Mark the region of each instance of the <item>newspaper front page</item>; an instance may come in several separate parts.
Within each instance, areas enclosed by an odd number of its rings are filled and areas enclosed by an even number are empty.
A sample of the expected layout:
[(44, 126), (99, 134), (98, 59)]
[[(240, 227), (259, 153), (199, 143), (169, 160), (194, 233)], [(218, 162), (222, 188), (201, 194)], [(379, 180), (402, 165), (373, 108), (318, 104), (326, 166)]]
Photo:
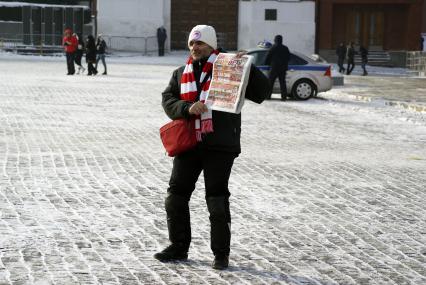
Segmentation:
[(212, 78), (210, 85), (209, 93), (205, 103), (207, 106), (213, 110), (239, 114), (244, 103), (245, 94), (245, 90), (248, 82), (251, 64), (253, 60), (253, 56), (245, 55), (237, 59), (235, 54), (225, 53), (220, 53), (217, 57), (213, 65)]

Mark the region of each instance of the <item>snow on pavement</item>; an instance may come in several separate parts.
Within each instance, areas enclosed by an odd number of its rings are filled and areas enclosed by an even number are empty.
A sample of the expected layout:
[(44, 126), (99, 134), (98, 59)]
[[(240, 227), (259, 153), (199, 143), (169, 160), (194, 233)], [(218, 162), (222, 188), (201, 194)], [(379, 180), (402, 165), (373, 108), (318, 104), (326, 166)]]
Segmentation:
[(145, 63), (116, 59), (110, 61), (108, 76), (65, 76), (65, 61), (8, 57), (0, 57), (0, 284), (356, 284), (426, 284), (425, 247), (426, 210), (424, 206), (426, 178), (426, 117), (424, 113), (349, 100), (269, 101), (261, 105), (247, 102), (243, 110), (242, 153), (236, 161), (230, 181), (232, 220), (231, 268), (223, 272), (210, 269), (209, 225), (201, 177), (191, 202), (193, 237), (188, 263), (161, 264), (151, 256), (167, 244), (167, 230), (163, 206), (172, 160), (164, 155), (157, 129), (168, 120), (161, 107), (161, 93), (167, 84), (173, 70), (185, 56), (177, 55), (172, 62), (153, 60)]

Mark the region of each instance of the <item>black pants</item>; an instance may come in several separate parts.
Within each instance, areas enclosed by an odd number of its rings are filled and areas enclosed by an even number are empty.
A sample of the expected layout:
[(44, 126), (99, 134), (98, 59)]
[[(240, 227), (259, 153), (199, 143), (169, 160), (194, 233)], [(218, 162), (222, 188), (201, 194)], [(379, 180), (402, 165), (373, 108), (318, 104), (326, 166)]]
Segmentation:
[(67, 65), (68, 74), (73, 74), (75, 73), (74, 58), (74, 53), (66, 53), (66, 57)]
[(338, 60), (339, 72), (341, 73), (345, 72), (345, 69), (343, 65), (344, 65), (344, 58), (338, 58)]
[(210, 216), (211, 230), (211, 249), (215, 255), (220, 254), (229, 255), (230, 247), (230, 227), (231, 219), (229, 207), (229, 199), (230, 193), (228, 187), (228, 182), (233, 164), (236, 154), (232, 153), (206, 150), (199, 147), (174, 157), (172, 174), (169, 183), (168, 194), (165, 204), (166, 208), (170, 242), (182, 244), (188, 248), (191, 241), (191, 234), (189, 208), (188, 204), (192, 193), (201, 171), (203, 171), (204, 175), (206, 194), (206, 200)]
[(347, 68), (347, 75), (350, 75), (353, 70), (355, 66), (355, 64), (354, 59), (348, 59)]
[(287, 90), (285, 78), (286, 78), (286, 70), (271, 68), (271, 70), (269, 74), (269, 79), (273, 90), (274, 83), (277, 78), (279, 79), (281, 95), (281, 98), (285, 100), (287, 96)]
[(83, 53), (79, 51), (78, 50), (75, 54), (74, 60), (75, 62), (75, 64), (79, 65), (77, 66), (82, 66), (82, 62), (81, 64)]
[(160, 56), (164, 56), (165, 44), (165, 42), (162, 42), (158, 41), (158, 45), (159, 51), (158, 49), (159, 55)]
[(368, 73), (366, 69), (367, 60), (366, 62), (366, 60), (362, 60), (362, 61), (361, 65), (363, 70), (363, 75), (365, 75), (363, 76), (368, 75)]
[(92, 75), (92, 74), (96, 75), (97, 74), (97, 70), (94, 66), (93, 64), (95, 63), (92, 62), (88, 62), (88, 75)]

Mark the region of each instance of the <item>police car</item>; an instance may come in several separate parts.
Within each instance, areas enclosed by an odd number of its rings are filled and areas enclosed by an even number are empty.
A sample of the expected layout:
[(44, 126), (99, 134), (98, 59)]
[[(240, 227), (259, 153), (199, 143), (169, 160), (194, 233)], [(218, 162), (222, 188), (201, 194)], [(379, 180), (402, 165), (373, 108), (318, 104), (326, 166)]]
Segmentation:
[[(289, 62), (288, 70), (286, 76), (287, 94), (299, 100), (306, 100), (317, 95), (318, 93), (327, 91), (332, 88), (333, 82), (331, 75), (331, 65), (317, 62), (316, 59), (306, 56), (298, 52), (291, 52)], [(271, 67), (264, 64), (268, 52), (268, 48), (258, 48), (256, 49), (247, 50), (247, 54), (254, 56), (254, 64), (267, 75)], [(277, 79), (274, 85), (273, 93), (280, 93), (279, 80)]]

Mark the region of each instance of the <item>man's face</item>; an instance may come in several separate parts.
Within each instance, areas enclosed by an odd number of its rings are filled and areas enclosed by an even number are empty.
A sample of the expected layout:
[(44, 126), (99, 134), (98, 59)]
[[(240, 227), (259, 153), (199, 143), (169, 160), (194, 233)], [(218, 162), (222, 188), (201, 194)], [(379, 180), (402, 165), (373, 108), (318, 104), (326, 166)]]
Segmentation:
[(71, 33), (68, 31), (66, 32), (65, 33), (66, 38), (67, 37), (71, 37)]
[(206, 57), (210, 56), (210, 55), (213, 50), (214, 49), (207, 44), (201, 41), (191, 41), (189, 45), (191, 55), (194, 61), (195, 60), (199, 60)]

